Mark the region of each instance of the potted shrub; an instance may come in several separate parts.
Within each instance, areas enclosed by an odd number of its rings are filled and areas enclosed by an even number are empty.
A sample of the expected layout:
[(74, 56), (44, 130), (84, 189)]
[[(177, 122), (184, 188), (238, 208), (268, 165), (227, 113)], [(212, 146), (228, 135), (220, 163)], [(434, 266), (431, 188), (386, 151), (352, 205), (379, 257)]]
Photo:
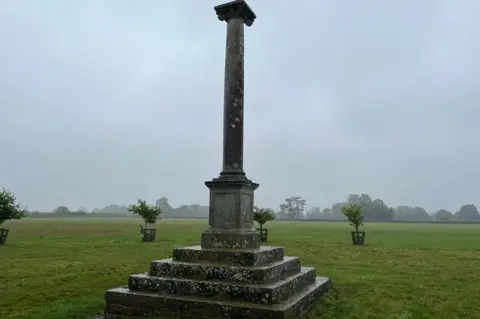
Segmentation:
[[(20, 219), (26, 216), (26, 209), (17, 202), (16, 197), (13, 193), (3, 187), (0, 193), (0, 227), (5, 221), (13, 219)], [(9, 230), (4, 228), (0, 228), (0, 245), (4, 245), (8, 236)]]
[(362, 207), (358, 205), (346, 205), (341, 208), (342, 212), (347, 218), (350, 224), (350, 225), (354, 227), (354, 231), (351, 231), (352, 243), (355, 245), (364, 245), (365, 233), (364, 231), (359, 231), (359, 227), (363, 225), (363, 216)]
[(266, 222), (271, 221), (275, 219), (275, 215), (271, 210), (258, 208), (259, 207), (254, 207), (254, 219), (259, 225), (261, 227), (256, 230), (260, 232), (260, 238), (262, 242), (263, 242), (267, 241), (268, 235), (268, 229), (264, 229), (263, 226)]
[(153, 205), (148, 205), (145, 200), (141, 200), (139, 199), (136, 205), (132, 205), (132, 206), (128, 208), (128, 211), (134, 214), (138, 215), (143, 219), (145, 223), (145, 227), (140, 226), (140, 232), (142, 235), (142, 240), (145, 242), (150, 242), (154, 240), (156, 235), (156, 229), (148, 229), (148, 224), (152, 224), (156, 223), (156, 220), (160, 218), (161, 212), (162, 214), (160, 207)]

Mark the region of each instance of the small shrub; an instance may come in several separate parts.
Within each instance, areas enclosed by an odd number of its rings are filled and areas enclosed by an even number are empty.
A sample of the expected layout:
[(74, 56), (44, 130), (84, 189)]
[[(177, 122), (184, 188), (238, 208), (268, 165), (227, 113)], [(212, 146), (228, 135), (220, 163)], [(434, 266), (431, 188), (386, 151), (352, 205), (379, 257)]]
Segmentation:
[(10, 191), (4, 188), (0, 192), (0, 225), (2, 225), (5, 221), (13, 219), (20, 219), (26, 216), (27, 210), (18, 203), (15, 195)]
[(272, 211), (268, 209), (264, 209), (256, 207), (254, 207), (254, 221), (258, 223), (260, 227), (260, 231), (261, 230), (263, 229), (263, 225), (269, 221), (271, 221), (275, 220), (276, 216), (275, 215)]
[(150, 222), (150, 224), (154, 224), (158, 218), (159, 220), (162, 213), (161, 208), (155, 205), (148, 205), (145, 200), (141, 200), (139, 199), (136, 205), (133, 205), (128, 208), (128, 211), (134, 214), (138, 215), (144, 220), (145, 224), (145, 229), (147, 229), (147, 226)]
[(357, 232), (359, 231), (359, 227), (363, 225), (363, 214), (362, 207), (358, 205), (346, 205), (341, 208), (342, 213), (346, 216), (348, 220), (350, 225), (355, 228), (356, 233)]

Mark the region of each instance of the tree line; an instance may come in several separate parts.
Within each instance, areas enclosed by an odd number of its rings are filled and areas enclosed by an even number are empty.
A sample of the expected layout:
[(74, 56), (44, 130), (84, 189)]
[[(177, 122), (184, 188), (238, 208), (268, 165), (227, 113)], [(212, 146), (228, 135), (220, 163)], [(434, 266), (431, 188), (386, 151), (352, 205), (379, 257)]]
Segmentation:
[[(135, 217), (133, 213), (128, 210), (133, 205), (124, 205), (112, 204), (101, 208), (95, 208), (89, 211), (83, 206), (75, 210), (73, 210), (66, 206), (59, 206), (50, 212), (45, 212), (31, 211), (27, 216), (32, 217), (43, 218), (41, 217), (60, 218), (62, 217), (67, 218), (92, 217), (111, 217), (115, 218), (122, 217)], [(209, 209), (208, 206), (204, 206), (196, 204), (188, 205), (182, 205), (176, 208), (173, 208), (166, 197), (163, 197), (155, 201), (155, 205), (161, 209), (163, 218), (208, 218)]]
[(342, 207), (348, 205), (357, 205), (362, 207), (365, 221), (379, 221), (383, 222), (398, 221), (425, 222), (433, 221), (444, 222), (480, 222), (480, 214), (474, 204), (467, 204), (460, 207), (458, 211), (452, 212), (445, 209), (440, 209), (432, 214), (429, 214), (424, 208), (416, 206), (400, 205), (394, 208), (387, 205), (380, 199), (373, 199), (367, 194), (353, 194), (348, 196), (345, 202), (334, 203), (331, 207), (322, 209), (317, 206), (305, 211), (306, 200), (301, 197), (292, 197), (286, 198), (284, 203), (280, 205), (277, 214), (278, 219), (288, 219), (293, 220), (297, 219), (324, 220), (345, 220), (346, 218), (342, 212)]
[[(348, 204), (354, 204), (363, 207), (364, 221), (379, 221), (383, 222), (396, 221), (423, 222), (435, 221), (442, 222), (480, 222), (480, 216), (475, 204), (467, 204), (462, 206), (455, 212), (451, 212), (445, 209), (440, 209), (432, 214), (428, 213), (423, 207), (403, 205), (391, 208), (380, 199), (373, 199), (367, 194), (352, 194), (343, 202), (335, 203), (330, 207), (325, 208), (315, 207), (306, 210), (306, 200), (298, 196), (286, 198), (283, 203), (279, 205), (277, 209), (271, 209), (279, 220), (346, 220), (341, 208)], [(65, 206), (59, 206), (49, 213), (30, 212), (28, 216), (35, 217), (135, 217), (128, 209), (132, 205), (120, 205), (112, 204), (100, 209), (96, 208), (89, 212), (84, 206), (76, 210), (71, 210)], [(154, 203), (162, 210), (162, 216), (166, 218), (208, 218), (209, 208), (198, 204), (182, 205), (176, 208), (172, 207), (166, 197), (162, 197)]]

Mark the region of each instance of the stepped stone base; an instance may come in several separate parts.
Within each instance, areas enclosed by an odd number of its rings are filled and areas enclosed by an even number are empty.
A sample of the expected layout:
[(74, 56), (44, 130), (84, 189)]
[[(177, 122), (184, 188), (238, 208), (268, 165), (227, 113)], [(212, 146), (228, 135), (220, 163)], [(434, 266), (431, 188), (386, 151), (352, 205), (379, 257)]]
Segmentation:
[(118, 288), (107, 291), (106, 295), (107, 301), (105, 319), (136, 318), (169, 318), (173, 316), (173, 318), (239, 318), (288, 319), (301, 318), (310, 310), (319, 296), (327, 291), (329, 287), (329, 279), (317, 277), (314, 283), (306, 287), (298, 294), (278, 304), (269, 305), (253, 304), (247, 302), (226, 300), (216, 300), (212, 298), (193, 296), (181, 296), (165, 293), (152, 293), (133, 291), (126, 288)]
[(279, 261), (283, 260), (284, 254), (284, 249), (280, 247), (276, 247), (262, 246), (258, 249), (244, 249), (232, 252), (232, 249), (223, 249), (219, 248), (215, 249), (202, 249), (201, 246), (194, 246), (188, 247), (174, 249), (173, 254), (173, 261), (196, 262), (201, 262), (214, 260), (219, 263), (224, 263), (233, 266), (259, 266), (274, 261)]
[(291, 319), (302, 318), (311, 309), (318, 297), (328, 292), (330, 285), (330, 279), (316, 276), (315, 268), (301, 266), (299, 257), (286, 257), (282, 247), (262, 247), (258, 249), (203, 249), (198, 246), (174, 249), (173, 259), (156, 260), (151, 262), (149, 274), (130, 275), (127, 286), (106, 291), (105, 319), (162, 318), (236, 318)]

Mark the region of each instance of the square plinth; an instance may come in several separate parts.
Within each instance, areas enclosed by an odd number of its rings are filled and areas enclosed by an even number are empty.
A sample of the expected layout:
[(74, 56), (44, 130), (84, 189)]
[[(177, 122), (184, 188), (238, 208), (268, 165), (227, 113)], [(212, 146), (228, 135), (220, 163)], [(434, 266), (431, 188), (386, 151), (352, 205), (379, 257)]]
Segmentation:
[(241, 249), (237, 250), (227, 249), (205, 249), (200, 246), (193, 246), (191, 247), (176, 248), (173, 252), (173, 260), (181, 262), (211, 262), (230, 265), (233, 266), (260, 266), (268, 263), (282, 260), (284, 256), (284, 249), (280, 247), (262, 246), (258, 249)]
[(259, 233), (255, 231), (254, 226), (253, 214), (254, 192), (258, 185), (249, 180), (245, 177), (233, 176), (221, 176), (205, 183), (210, 190), (209, 217), (209, 224), (210, 228), (204, 231), (201, 238), (201, 247), (207, 249), (216, 248), (239, 249), (256, 249), (260, 247), (260, 237)]

